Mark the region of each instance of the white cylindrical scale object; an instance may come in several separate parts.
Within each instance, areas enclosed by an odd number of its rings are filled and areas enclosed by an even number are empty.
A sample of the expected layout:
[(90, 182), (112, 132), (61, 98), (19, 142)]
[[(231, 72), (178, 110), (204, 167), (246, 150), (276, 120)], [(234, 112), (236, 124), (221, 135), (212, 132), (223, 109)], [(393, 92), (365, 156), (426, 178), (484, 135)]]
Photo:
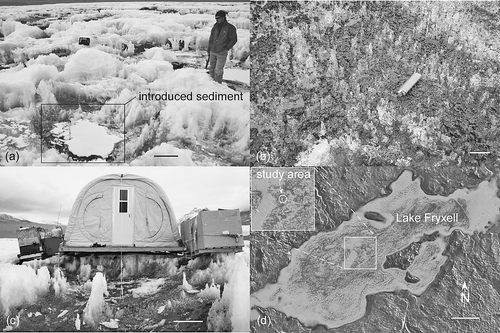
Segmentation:
[(414, 73), (401, 87), (398, 91), (398, 94), (400, 94), (404, 95), (418, 82), (421, 77), (421, 74), (417, 73)]

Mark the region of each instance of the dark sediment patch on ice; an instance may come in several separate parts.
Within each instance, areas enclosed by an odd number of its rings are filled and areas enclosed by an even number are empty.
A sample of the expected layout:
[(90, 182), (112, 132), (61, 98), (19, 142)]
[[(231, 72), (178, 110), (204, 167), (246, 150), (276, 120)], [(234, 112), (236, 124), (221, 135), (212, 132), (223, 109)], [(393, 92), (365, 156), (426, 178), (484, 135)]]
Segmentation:
[(71, 50), (63, 48), (56, 48), (52, 50), (51, 53), (56, 55), (60, 57), (65, 57), (70, 55), (71, 54)]

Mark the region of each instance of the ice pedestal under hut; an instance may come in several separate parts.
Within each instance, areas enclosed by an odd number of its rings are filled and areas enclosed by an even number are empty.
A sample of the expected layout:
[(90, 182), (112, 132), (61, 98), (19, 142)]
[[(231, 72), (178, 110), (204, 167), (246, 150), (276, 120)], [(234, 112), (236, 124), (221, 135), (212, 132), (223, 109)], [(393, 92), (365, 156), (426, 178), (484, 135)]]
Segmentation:
[(91, 294), (84, 310), (83, 317), (85, 322), (94, 325), (99, 322), (99, 319), (102, 315), (105, 309), (104, 295), (108, 296), (107, 284), (106, 279), (101, 272), (97, 272), (92, 281), (92, 287)]

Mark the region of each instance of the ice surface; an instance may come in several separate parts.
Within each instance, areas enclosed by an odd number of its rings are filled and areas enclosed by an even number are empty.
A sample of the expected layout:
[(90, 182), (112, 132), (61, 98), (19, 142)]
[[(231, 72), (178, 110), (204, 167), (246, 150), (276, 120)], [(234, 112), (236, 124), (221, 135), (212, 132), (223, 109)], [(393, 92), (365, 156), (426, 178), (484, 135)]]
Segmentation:
[(245, 61), (249, 54), (250, 51), (248, 46), (250, 43), (250, 35), (249, 31), (245, 30), (239, 30), (238, 32), (237, 30), (238, 36), (238, 40), (237, 42), (232, 49), (232, 54), (234, 59)]
[(74, 55), (71, 55), (61, 74), (62, 78), (73, 81), (95, 79), (110, 76), (116, 76), (120, 64), (118, 60), (108, 53), (95, 49), (79, 49)]
[[(190, 279), (190, 284), (197, 285), (213, 282), (220, 285), (229, 281), (233, 273), (234, 267), (241, 261), (245, 261), (249, 266), (249, 252), (248, 247), (243, 247), (244, 252), (235, 254), (221, 254), (217, 255), (216, 260), (211, 262), (207, 268), (203, 270), (196, 270)], [(196, 267), (200, 259), (198, 258), (189, 262), (188, 267)]]
[[(202, 142), (208, 139), (217, 141), (221, 132), (226, 131), (226, 145), (232, 146), (234, 150), (243, 151), (249, 143), (249, 110), (248, 106), (249, 94), (244, 94), (242, 102), (234, 101), (230, 103), (222, 101), (216, 102), (198, 102), (194, 101), (188, 104), (179, 102), (172, 102), (167, 104), (160, 113), (159, 118), (161, 123), (158, 130), (158, 135), (162, 136), (169, 140), (175, 140), (180, 137), (187, 137), (191, 136)], [(176, 70), (171, 77), (157, 80), (152, 87), (157, 86), (173, 93), (179, 93), (192, 91), (194, 96), (198, 94), (215, 92), (222, 93), (231, 93), (235, 91), (211, 81), (208, 75), (200, 76), (199, 71), (192, 69)]]
[(208, 283), (203, 290), (202, 289), (198, 295), (201, 299), (213, 301), (220, 298), (220, 285), (215, 285), (213, 282), (209, 285)]
[(90, 279), (91, 269), (91, 265), (89, 264), (82, 264), (80, 267), (79, 276), (80, 280), (84, 282), (86, 282)]
[(163, 60), (158, 60), (154, 59), (152, 60), (142, 60), (135, 64), (128, 65), (124, 67), (122, 74), (125, 79), (129, 77), (133, 73), (135, 73), (144, 79), (148, 82), (152, 82), (160, 77), (165, 76), (169, 72), (173, 72), (173, 67), (170, 63)]
[(250, 85), (250, 72), (249, 70), (235, 69), (225, 69), (224, 72), (224, 79), (227, 80), (237, 81)]
[(77, 316), (75, 320), (75, 327), (77, 331), (80, 331), (81, 327), (81, 322), (80, 317), (78, 312), (77, 315)]
[(147, 59), (152, 60), (162, 60), (170, 62), (174, 62), (178, 61), (177, 57), (175, 52), (168, 50), (166, 50), (160, 47), (155, 47), (153, 48), (147, 49), (144, 53), (144, 55)]
[(330, 150), (331, 148), (328, 139), (322, 139), (313, 146), (306, 152), (301, 152), (299, 155), (299, 161), (296, 165), (324, 165), (324, 161), (325, 162), (329, 163), (331, 158)]
[(207, 319), (207, 323), (208, 331), (221, 332), (232, 332), (233, 330), (230, 316), (228, 316), (229, 301), (227, 299), (221, 298), (212, 303), (212, 305), (209, 311)]
[(54, 134), (56, 136), (63, 136), (68, 130), (68, 124), (67, 122), (63, 122), (61, 123), (57, 123), (52, 126), (54, 126), (50, 133)]
[(239, 260), (226, 287), (227, 288), (227, 296), (224, 295), (226, 293), (226, 289), (224, 289), (223, 297), (227, 297), (230, 301), (229, 312), (231, 320), (233, 331), (250, 331), (250, 270), (248, 264), (243, 260)]
[(83, 286), (84, 287), (84, 291), (85, 290), (91, 291), (92, 287), (92, 280), (89, 280), (85, 282)]
[(248, 57), (245, 61), (242, 67), (242, 68), (246, 69), (250, 69), (251, 67), (251, 58), (249, 55)]
[(71, 139), (66, 142), (70, 151), (74, 154), (82, 157), (96, 155), (105, 158), (113, 151), (115, 144), (124, 139), (108, 133), (106, 128), (90, 122), (86, 120), (81, 120), (71, 127)]
[(51, 54), (47, 55), (41, 55), (37, 57), (34, 59), (29, 60), (26, 64), (28, 67), (36, 64), (49, 65), (55, 66), (58, 70), (62, 70), (67, 61), (67, 59), (62, 58), (55, 54)]
[[(0, 253), (0, 264), (5, 263), (13, 263), (17, 261), (17, 255), (19, 252), (19, 244), (17, 239), (15, 238), (0, 238), (0, 247), (2, 250)], [(2, 140), (5, 138), (0, 135), (0, 140)]]
[(12, 144), (16, 146), (15, 147), (19, 148), (23, 148), (27, 146), (28, 145), (21, 136), (17, 138), (12, 138)]
[(192, 285), (190, 285), (186, 278), (186, 275), (184, 271), (183, 274), (183, 283), (182, 288), (187, 291), (190, 291), (194, 289)]
[(47, 80), (56, 78), (58, 74), (57, 67), (50, 65), (36, 64), (26, 68), (21, 65), (15, 68), (0, 73), (0, 111), (6, 111), (13, 108), (21, 106), (27, 107), (34, 102), (34, 97), (38, 84), (43, 80)]
[(66, 294), (69, 284), (64, 276), (64, 275), (60, 268), (55, 268), (52, 280), (52, 284), (54, 289), (55, 295), (58, 296)]
[[(195, 165), (191, 158), (193, 152), (189, 150), (185, 149), (180, 149), (175, 147), (171, 144), (167, 143), (161, 143), (160, 145), (148, 151), (144, 154), (140, 156), (130, 163), (131, 166), (147, 165), (148, 166), (188, 166)], [(176, 155), (179, 157), (155, 157), (155, 155)]]
[(6, 41), (22, 41), (28, 38), (41, 38), (47, 35), (39, 28), (34, 26), (30, 26), (14, 21), (5, 21), (2, 26), (2, 30)]
[[(178, 46), (178, 40), (186, 40), (185, 47), (190, 45), (198, 50), (206, 48), (206, 43), (210, 30), (215, 22), (213, 14), (223, 6), (229, 13), (228, 21), (238, 28), (239, 41), (235, 48), (238, 54), (243, 50), (249, 51), (250, 14), (248, 4), (224, 4), (192, 3), (154, 4), (158, 7), (158, 11), (143, 11), (137, 10), (148, 4), (122, 3), (124, 4), (100, 4), (100, 12), (90, 8), (93, 4), (78, 4), (78, 12), (68, 16), (68, 12), (75, 12), (75, 9), (64, 4), (56, 4), (49, 6), (31, 6), (38, 14), (61, 18), (56, 21), (52, 21), (46, 31), (17, 22), (26, 18), (26, 6), (21, 10), (7, 6), (0, 17), (5, 18), (6, 22), (1, 23), (6, 38), (21, 42), (25, 53), (32, 57), (39, 53), (47, 54), (54, 50), (64, 48), (69, 46), (75, 51), (84, 46), (75, 47), (76, 42), (80, 36), (91, 36), (91, 47), (100, 47), (105, 46), (120, 52), (123, 44), (128, 45), (150, 43), (157, 45), (165, 45), (167, 39), (171, 41), (174, 49)], [(28, 43), (25, 39), (32, 39)], [(40, 39), (32, 38), (49, 37)]]
[(148, 295), (150, 295), (154, 294), (159, 291), (163, 284), (165, 283), (166, 279), (164, 278), (158, 278), (160, 279), (146, 280), (142, 280), (140, 286), (131, 290), (133, 297), (136, 298)]
[[(249, 257), (249, 247), (243, 247), (244, 252), (225, 258), (227, 264), (224, 271), (227, 276), (227, 282), (221, 299), (216, 300), (209, 311), (207, 322), (209, 330), (218, 331), (224, 331), (228, 330), (235, 331), (250, 331), (250, 280)], [(212, 272), (214, 271), (212, 266)]]
[(50, 275), (47, 267), (40, 267), (37, 272), (31, 267), (24, 265), (0, 264), (0, 304), (2, 310), (6, 315), (10, 313), (11, 308), (25, 304), (33, 304), (39, 296), (45, 295), (48, 291), (50, 286)]
[[(233, 91), (212, 81), (203, 68), (208, 39), (216, 11), (224, 7), (229, 13), (229, 21), (238, 28), (238, 43), (233, 47), (227, 67), (238, 66), (236, 60), (247, 60), (250, 48), (250, 12), (248, 3), (154, 3), (158, 10), (141, 10), (147, 3), (56, 4), (43, 6), (3, 7), (0, 16), (0, 29), (6, 37), (0, 44), (0, 62), (12, 68), (0, 70), (0, 112), (15, 113), (30, 122), (42, 103), (98, 103), (125, 103), (142, 92), (210, 93), (214, 91), (229, 93)], [(230, 158), (249, 155), (249, 93), (245, 93), (243, 102), (165, 103), (131, 101), (125, 109), (126, 117), (114, 107), (104, 107), (86, 120), (120, 129), (123, 123), (130, 134), (125, 153), (135, 165), (214, 165), (234, 163)], [(32, 144), (33, 138), (17, 139), (22, 148), (19, 152), (21, 158), (20, 165), (40, 164), (40, 149)], [(69, 157), (49, 144), (43, 151), (43, 160), (67, 162)], [(175, 159), (157, 159), (151, 149), (160, 154), (175, 150), (180, 157)], [(173, 61), (185, 62), (200, 69), (187, 68), (173, 71)], [(44, 30), (21, 23), (31, 19), (35, 23), (51, 24)], [(80, 36), (89, 36), (92, 43), (88, 46), (77, 45)], [(185, 41), (183, 50), (175, 51), (181, 40)], [(248, 74), (238, 73), (238, 80), (244, 81)], [(211, 155), (199, 150), (202, 145)], [(56, 121), (65, 121), (62, 113)], [(228, 75), (233, 75), (228, 67)]]
[(105, 306), (104, 295), (108, 295), (106, 279), (101, 272), (97, 272), (92, 281), (92, 287), (91, 294), (84, 310), (83, 318), (85, 322), (93, 325), (97, 322), (102, 315)]
[(47, 267), (45, 266), (41, 266), (37, 271), (37, 281), (36, 279), (37, 284), (37, 288), (40, 293), (43, 294), (47, 293), (51, 284), (51, 281), (50, 274)]
[(108, 328), (115, 329), (117, 329), (119, 325), (118, 326), (118, 321), (113, 319), (112, 319), (108, 322), (101, 322), (100, 324)]
[(1, 41), (3, 42), (0, 42), (0, 63), (4, 63), (4, 64), (8, 63), (13, 62), (14, 58), (14, 56), (13, 51), (20, 46), (17, 43)]

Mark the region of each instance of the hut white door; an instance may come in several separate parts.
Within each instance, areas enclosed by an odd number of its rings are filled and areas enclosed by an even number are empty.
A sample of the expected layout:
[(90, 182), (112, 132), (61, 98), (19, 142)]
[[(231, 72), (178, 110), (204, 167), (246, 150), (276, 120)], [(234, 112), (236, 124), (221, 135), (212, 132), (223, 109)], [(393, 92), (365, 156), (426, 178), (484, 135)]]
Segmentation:
[(113, 206), (113, 219), (112, 242), (113, 245), (133, 246), (134, 216), (134, 187), (114, 187)]

